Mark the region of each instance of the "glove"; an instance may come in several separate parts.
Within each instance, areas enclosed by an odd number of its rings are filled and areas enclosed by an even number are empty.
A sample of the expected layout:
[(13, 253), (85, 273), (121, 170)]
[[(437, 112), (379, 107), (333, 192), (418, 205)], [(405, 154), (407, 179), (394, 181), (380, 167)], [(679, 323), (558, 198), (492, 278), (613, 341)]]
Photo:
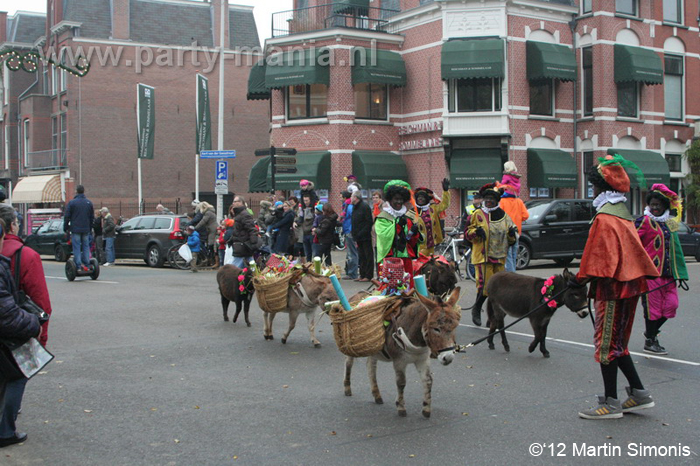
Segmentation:
[(476, 236), (484, 240), (486, 239), (486, 234), (484, 230), (481, 226), (480, 226), (476, 228), (475, 232)]
[(444, 178), (442, 181), (442, 185), (443, 191), (448, 191), (450, 186), (450, 182), (448, 178)]
[(398, 225), (402, 227), (406, 226), (407, 222), (407, 220), (405, 216), (401, 216), (398, 220)]
[(411, 235), (414, 235), (418, 233), (419, 229), (418, 225), (416, 224), (414, 224), (411, 228)]
[(517, 227), (515, 226), (513, 226), (509, 228), (508, 233), (509, 236), (514, 237), (517, 235), (518, 231)]

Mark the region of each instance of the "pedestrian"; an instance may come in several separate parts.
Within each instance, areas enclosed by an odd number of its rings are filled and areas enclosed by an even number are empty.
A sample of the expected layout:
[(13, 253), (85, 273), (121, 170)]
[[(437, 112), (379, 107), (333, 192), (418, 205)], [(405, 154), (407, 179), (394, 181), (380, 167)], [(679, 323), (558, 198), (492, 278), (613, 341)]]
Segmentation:
[(443, 212), (449, 207), (451, 198), (449, 190), (449, 179), (444, 178), (442, 182), (443, 191), (441, 200), (437, 205), (433, 202), (435, 198), (433, 191), (425, 187), (420, 187), (414, 190), (414, 196), (416, 203), (416, 211), (426, 229), (423, 233), (425, 237), (425, 242), (421, 244), (419, 253), (430, 257), (434, 252), (435, 246), (442, 243), (444, 237), (443, 230), (439, 218), (439, 214)]
[[(308, 180), (302, 179), (299, 184), (300, 184), (300, 191), (302, 208), (312, 207), (313, 208), (319, 199), (315, 189), (314, 183)], [(303, 199), (308, 196), (310, 200), (308, 203)]]
[(325, 204), (318, 202), (314, 207), (314, 214), (315, 214), (312, 226), (312, 251), (313, 257), (320, 257), (318, 250), (319, 246), (318, 236), (316, 234), (316, 230), (320, 225), (321, 221), (323, 218), (323, 205)]
[(460, 221), (459, 230), (465, 232), (471, 220), (471, 217), (475, 210), (480, 208), (482, 204), (483, 199), (481, 195), (476, 191), (472, 196), (472, 203), (466, 207)]
[(232, 226), (228, 228), (225, 237), (226, 243), (232, 247), (233, 261), (233, 265), (241, 269), (248, 267), (249, 262), (253, 260), (253, 254), (261, 247), (261, 241), (253, 218), (247, 208), (246, 201), (241, 195), (235, 195), (233, 202), (233, 209), (234, 217)]
[[(41, 339), (42, 328), (39, 324), (38, 317), (23, 310), (16, 303), (16, 296), (17, 290), (12, 278), (10, 259), (4, 256), (0, 256), (0, 339), (20, 342), (24, 342), (33, 337)], [(27, 434), (16, 432), (14, 425), (26, 382), (26, 378), (19, 381), (9, 380), (5, 372), (0, 371), (0, 414), (2, 421), (0, 428), (0, 448), (27, 441)], [(0, 220), (0, 250), (4, 250), (4, 244), (7, 228), (4, 220)], [(1, 365), (15, 364), (8, 359), (12, 357), (7, 350), (0, 349)], [(33, 275), (36, 271), (32, 266), (32, 279), (25, 280), (25, 285), (30, 281), (36, 283), (39, 278)], [(25, 268), (23, 259), (21, 266), (23, 275), (29, 272), (29, 265)], [(28, 258), (35, 257), (26, 261), (36, 263), (36, 257), (27, 253)], [(48, 292), (45, 297), (48, 301)], [(40, 299), (39, 294), (35, 292)]]
[(335, 241), (335, 230), (339, 225), (338, 216), (330, 204), (330, 202), (322, 205), (322, 215), (318, 227), (316, 227), (314, 232), (318, 241), (317, 253), (315, 255), (322, 257), (327, 267), (332, 265), (331, 251)]
[(308, 193), (302, 193), (302, 199), (300, 206), (299, 214), (295, 222), (299, 230), (301, 231), (304, 255), (307, 262), (311, 262), (313, 257), (313, 236), (312, 231), (314, 219), (314, 208), (312, 201), (311, 194), (307, 192)]
[(413, 208), (409, 208), (411, 197), (410, 185), (403, 180), (391, 180), (384, 186), (384, 197), (386, 201), (382, 211), (374, 223), (377, 240), (377, 262), (381, 264), (387, 256), (401, 259), (403, 264), (404, 272), (409, 274), (410, 288), (414, 288), (412, 259), (417, 258), (420, 244), (424, 239), (420, 232), (421, 219), (416, 214)]
[[(591, 283), (589, 297), (594, 299), (595, 315), (595, 359), (600, 365), (606, 394), (598, 397), (598, 406), (577, 413), (583, 419), (607, 419), (623, 417), (623, 413), (653, 407), (654, 403), (648, 391), (644, 388), (628, 350), (628, 344), (634, 319), (635, 311), (640, 295), (647, 291), (647, 277), (659, 277), (657, 269), (647, 254), (634, 227), (634, 219), (627, 210), (625, 193), (630, 190), (630, 180), (624, 168), (628, 167), (640, 173), (637, 166), (618, 155), (599, 158), (599, 164), (591, 167), (587, 179), (593, 186), (595, 198), (593, 204), (597, 211), (592, 223), (581, 260), (580, 268), (573, 285)], [(627, 388), (628, 398), (621, 404), (617, 397), (617, 377), (618, 367), (631, 385)], [(646, 185), (642, 176), (638, 176), (641, 186)]]
[(508, 247), (514, 243), (517, 235), (517, 228), (505, 211), (499, 207), (499, 202), (503, 191), (497, 187), (497, 183), (490, 183), (482, 187), (479, 191), (483, 198), (483, 206), (472, 214), (470, 223), (466, 232), (466, 237), (472, 244), (471, 262), (475, 266), (477, 298), (472, 310), (472, 321), (477, 326), (481, 326), (481, 312), (483, 304), (487, 297), (487, 288), (488, 282), (493, 275), (504, 270)]
[(520, 189), (520, 179), (521, 175), (518, 174), (516, 165), (513, 161), (509, 161), (504, 164), (504, 172), (500, 186), (504, 191), (500, 201), (500, 206), (511, 219), (518, 229), (518, 234), (514, 243), (509, 247), (506, 259), (505, 270), (511, 272), (515, 272), (519, 245), (519, 237), (522, 231), (522, 222), (529, 218), (529, 214), (526, 207), (523, 202), (519, 197)]
[(375, 190), (372, 194), (372, 211), (373, 219), (375, 219), (381, 212), (383, 204), (382, 194), (380, 190)]
[(218, 263), (221, 268), (225, 263), (225, 254), (226, 248), (225, 233), (227, 228), (225, 223), (230, 220), (233, 225), (233, 219), (226, 218), (222, 219), (217, 229), (217, 243)]
[(647, 279), (647, 285), (651, 293), (642, 296), (645, 324), (645, 334), (644, 352), (663, 355), (668, 353), (659, 343), (658, 336), (660, 328), (667, 320), (675, 317), (679, 305), (676, 280), (688, 280), (688, 273), (677, 231), (682, 212), (681, 200), (678, 195), (663, 184), (653, 184), (646, 197), (647, 205), (642, 216), (636, 219), (635, 225), (643, 246), (659, 273), (659, 278)]
[(106, 262), (102, 227), (102, 219), (101, 214), (99, 209), (94, 210), (94, 218), (92, 227), (93, 229), (94, 246), (95, 254), (99, 264), (102, 265)]
[(114, 244), (116, 236), (116, 225), (112, 216), (108, 208), (103, 206), (100, 210), (102, 226), (102, 231), (105, 243), (106, 261), (105, 266), (113, 266), (116, 260)]
[[(359, 260), (357, 248), (352, 233), (352, 219), (353, 205), (351, 201), (351, 191), (343, 191), (341, 194), (343, 198), (342, 211), (340, 218), (342, 225), (342, 233), (345, 237), (346, 253), (345, 269), (346, 275), (343, 279), (354, 280), (358, 278), (358, 264)], [(358, 189), (352, 192), (360, 191)]]
[(295, 196), (290, 196), (287, 201), (290, 203), (290, 209), (294, 215), (295, 220), (292, 225), (292, 239), (290, 249), (292, 256), (296, 258), (304, 257), (303, 238), (303, 234), (302, 229), (298, 227), (296, 220), (298, 218), (300, 210), (300, 204), (298, 198)]
[(173, 214), (173, 212), (172, 211), (161, 204), (158, 204), (156, 207), (156, 211), (161, 214)]
[(345, 177), (344, 176), (344, 181), (348, 183), (346, 190), (347, 191), (351, 193), (351, 194), (357, 190), (361, 190), (362, 186), (358, 183), (357, 179), (358, 178), (354, 175), (351, 174)]
[(373, 271), (375, 264), (372, 243), (373, 218), (371, 209), (363, 199), (361, 191), (357, 190), (351, 195), (351, 202), (353, 203), (352, 220), (352, 226), (353, 238), (356, 243), (358, 253), (359, 265), (359, 277), (357, 280), (361, 282), (369, 282), (373, 277)]
[(192, 254), (192, 258), (190, 264), (192, 273), (198, 272), (198, 256), (201, 250), (201, 242), (199, 234), (196, 230), (194, 226), (190, 225), (186, 228), (187, 240), (187, 244), (189, 247)]
[(89, 272), (90, 260), (90, 248), (89, 237), (91, 232), (94, 219), (94, 209), (91, 201), (84, 194), (85, 190), (83, 185), (77, 185), (75, 198), (67, 204), (64, 215), (64, 232), (70, 233), (75, 265), (78, 270), (82, 269), (85, 272)]
[(215, 209), (212, 205), (206, 202), (201, 202), (198, 206), (202, 215), (202, 219), (194, 225), (199, 234), (203, 244), (206, 248), (207, 265), (212, 265), (216, 268), (218, 261), (218, 257), (214, 252), (215, 250), (217, 221)]
[(276, 233), (276, 238), (273, 249), (273, 252), (283, 255), (287, 254), (292, 228), (294, 221), (294, 213), (291, 209), (290, 202), (286, 201), (282, 203), (282, 217), (269, 228)]

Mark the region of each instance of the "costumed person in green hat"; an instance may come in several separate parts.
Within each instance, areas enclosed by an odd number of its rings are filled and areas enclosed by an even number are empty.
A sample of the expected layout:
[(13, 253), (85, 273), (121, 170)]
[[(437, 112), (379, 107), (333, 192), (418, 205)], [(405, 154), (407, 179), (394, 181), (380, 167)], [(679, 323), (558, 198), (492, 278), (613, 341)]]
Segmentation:
[[(630, 181), (624, 167), (636, 170), (640, 187), (646, 185), (643, 176), (635, 164), (618, 155), (608, 155), (589, 171), (588, 180), (593, 186), (596, 197), (592, 203), (597, 212), (593, 219), (577, 276), (568, 286), (582, 285), (591, 281), (589, 297), (594, 299), (595, 311), (595, 328), (594, 335), (595, 359), (600, 365), (606, 394), (598, 397), (598, 405), (578, 413), (579, 417), (586, 419), (602, 419), (623, 418), (623, 413), (654, 407), (654, 401), (641, 383), (628, 349), (638, 298), (648, 290), (646, 277), (658, 277), (659, 273), (644, 249), (634, 226), (634, 221), (625, 204), (626, 198), (624, 194), (630, 190)], [(618, 367), (630, 384), (626, 389), (628, 397), (622, 404), (617, 397), (617, 377)]]
[(430, 257), (434, 252), (435, 246), (441, 243), (444, 237), (442, 228), (440, 223), (439, 214), (449, 208), (451, 197), (449, 190), (449, 179), (445, 178), (442, 182), (443, 191), (441, 200), (437, 204), (433, 202), (435, 198), (433, 191), (424, 187), (420, 187), (414, 190), (414, 196), (416, 204), (416, 211), (425, 226), (425, 242), (421, 244), (419, 253)]
[(377, 262), (382, 270), (382, 263), (386, 257), (400, 258), (403, 262), (404, 272), (409, 274), (410, 281), (410, 288), (413, 288), (413, 272), (412, 259), (417, 258), (419, 246), (423, 239), (420, 231), (425, 229), (422, 222), (410, 205), (411, 193), (409, 184), (401, 180), (392, 180), (385, 185), (384, 190), (385, 203), (375, 222), (374, 227), (377, 239)]
[(477, 298), (472, 310), (472, 321), (477, 326), (481, 326), (481, 312), (483, 304), (487, 297), (486, 287), (490, 279), (494, 274), (504, 270), (508, 248), (515, 243), (518, 230), (512, 220), (498, 204), (504, 190), (498, 188), (497, 183), (490, 183), (482, 187), (479, 192), (483, 199), (482, 207), (474, 211), (469, 225), (466, 230), (466, 237), (472, 244), (471, 262), (475, 266), (477, 293)]
[(660, 275), (659, 277), (647, 280), (648, 288), (653, 291), (641, 297), (646, 325), (644, 351), (653, 354), (667, 354), (666, 349), (658, 343), (659, 328), (669, 319), (675, 317), (678, 306), (678, 293), (675, 280), (688, 280), (688, 273), (677, 232), (682, 212), (682, 205), (678, 195), (663, 184), (653, 184), (646, 198), (647, 206), (644, 211), (644, 215), (638, 218), (635, 222), (641, 242)]

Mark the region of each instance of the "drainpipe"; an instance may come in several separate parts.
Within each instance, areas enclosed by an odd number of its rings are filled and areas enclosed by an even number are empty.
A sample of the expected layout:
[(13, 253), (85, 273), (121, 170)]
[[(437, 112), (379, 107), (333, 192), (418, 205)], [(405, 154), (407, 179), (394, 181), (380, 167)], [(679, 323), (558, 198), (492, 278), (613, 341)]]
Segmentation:
[[(578, 115), (578, 79), (579, 75), (578, 68), (578, 59), (577, 62), (577, 78), (573, 83), (573, 107), (574, 111), (573, 116), (573, 141), (574, 159), (578, 159), (577, 129)], [(581, 164), (579, 185), (578, 186), (579, 192), (577, 197), (581, 198), (585, 197), (585, 162), (581, 156)], [(576, 35), (576, 29), (578, 18), (576, 13), (569, 24), (572, 34), (572, 44), (574, 53), (576, 57), (577, 46)]]

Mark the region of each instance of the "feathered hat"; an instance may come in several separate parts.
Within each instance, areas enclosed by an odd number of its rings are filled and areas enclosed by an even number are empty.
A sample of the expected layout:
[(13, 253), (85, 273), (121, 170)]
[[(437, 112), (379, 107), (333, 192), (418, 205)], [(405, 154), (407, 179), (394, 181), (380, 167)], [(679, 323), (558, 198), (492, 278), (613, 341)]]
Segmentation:
[(490, 183), (483, 186), (479, 189), (479, 193), (483, 198), (487, 195), (495, 195), (499, 200), (503, 193), (503, 189), (499, 187), (498, 183), (494, 182), (495, 183)]
[(429, 203), (436, 198), (433, 191), (426, 187), (419, 187), (414, 190), (414, 197), (417, 198), (421, 193), (425, 195), (428, 199), (428, 203)]
[(682, 201), (676, 193), (670, 189), (665, 185), (661, 183), (651, 185), (650, 193), (657, 193), (669, 200), (670, 208), (672, 215), (676, 217), (681, 218), (682, 214)]
[(357, 181), (357, 177), (355, 175), (349, 174), (351, 175), (346, 176), (343, 178), (345, 182)]
[(602, 176), (606, 183), (616, 191), (624, 193), (630, 191), (630, 180), (625, 168), (629, 168), (635, 170), (635, 176), (640, 187), (646, 187), (646, 181), (643, 174), (637, 165), (618, 154), (604, 156), (598, 159), (599, 163), (597, 167), (598, 172)]

